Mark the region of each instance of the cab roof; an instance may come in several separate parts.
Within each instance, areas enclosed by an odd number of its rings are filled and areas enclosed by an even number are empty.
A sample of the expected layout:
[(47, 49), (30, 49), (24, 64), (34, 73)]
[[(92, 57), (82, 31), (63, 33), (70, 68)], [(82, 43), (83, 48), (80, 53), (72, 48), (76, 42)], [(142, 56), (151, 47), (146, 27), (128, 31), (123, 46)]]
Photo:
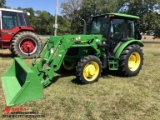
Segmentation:
[(122, 18), (135, 19), (139, 19), (139, 17), (137, 16), (127, 14), (117, 13), (105, 13), (107, 14), (97, 15), (99, 16), (95, 16), (93, 17), (103, 16), (108, 15), (106, 16), (113, 17), (118, 17)]
[(10, 9), (4, 8), (0, 8), (0, 11), (7, 11), (12, 12), (23, 13), (25, 11), (19, 10)]

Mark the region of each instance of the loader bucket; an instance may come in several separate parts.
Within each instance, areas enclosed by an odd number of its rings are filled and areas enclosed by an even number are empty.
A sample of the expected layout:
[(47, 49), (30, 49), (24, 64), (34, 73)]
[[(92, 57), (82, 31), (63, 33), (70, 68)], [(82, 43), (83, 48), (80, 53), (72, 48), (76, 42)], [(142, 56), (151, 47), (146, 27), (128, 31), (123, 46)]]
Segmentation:
[(35, 100), (43, 97), (43, 87), (38, 78), (37, 74), (36, 74), (19, 58), (15, 58), (13, 63), (12, 65), (2, 77), (2, 84), (4, 92), (6, 99), (7, 106), (12, 106), (16, 104), (20, 104), (25, 102)]

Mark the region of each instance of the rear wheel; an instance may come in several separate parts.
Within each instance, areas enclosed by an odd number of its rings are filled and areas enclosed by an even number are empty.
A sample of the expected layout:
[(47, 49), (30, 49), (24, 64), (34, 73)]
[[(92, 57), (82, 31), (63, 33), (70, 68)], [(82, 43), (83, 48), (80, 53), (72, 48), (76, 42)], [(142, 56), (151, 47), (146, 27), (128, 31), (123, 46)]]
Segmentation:
[(79, 61), (77, 66), (76, 67), (76, 76), (78, 80), (81, 80), (79, 81), (83, 84), (87, 84), (92, 83), (98, 81), (98, 79), (102, 71), (102, 64), (100, 60), (96, 56), (90, 55), (88, 56), (87, 56), (83, 58)]
[(131, 45), (126, 48), (125, 49), (122, 53), (120, 57), (119, 64), (119, 73), (123, 76), (134, 76), (138, 74), (141, 69), (141, 68), (143, 64), (143, 53), (140, 47), (141, 46), (135, 45)]
[(28, 31), (24, 31), (26, 32), (21, 32), (16, 35), (15, 36), (12, 41), (11, 45), (11, 49), (12, 53), (18, 56), (22, 56), (24, 58), (31, 58), (35, 57), (36, 53), (37, 54), (41, 47), (41, 43), (42, 44), (40, 39), (35, 33)]

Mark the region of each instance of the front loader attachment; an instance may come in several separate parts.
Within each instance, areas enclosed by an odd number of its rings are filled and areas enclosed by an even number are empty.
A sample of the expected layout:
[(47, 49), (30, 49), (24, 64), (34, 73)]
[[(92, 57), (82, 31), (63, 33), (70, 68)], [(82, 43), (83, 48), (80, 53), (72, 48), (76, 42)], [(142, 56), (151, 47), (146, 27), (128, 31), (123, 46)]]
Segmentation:
[(6, 99), (7, 106), (11, 106), (17, 104), (23, 103), (29, 101), (35, 100), (43, 97), (43, 87), (38, 78), (37, 74), (34, 73), (32, 69), (31, 69), (19, 58), (15, 58), (13, 63), (12, 65), (2, 77), (2, 84), (4, 91), (4, 92)]

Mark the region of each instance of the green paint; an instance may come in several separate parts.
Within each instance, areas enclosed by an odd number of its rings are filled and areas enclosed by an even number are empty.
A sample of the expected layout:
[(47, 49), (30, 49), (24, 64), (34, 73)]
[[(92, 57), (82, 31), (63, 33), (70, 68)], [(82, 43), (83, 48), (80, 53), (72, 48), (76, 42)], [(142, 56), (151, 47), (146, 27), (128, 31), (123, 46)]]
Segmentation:
[(135, 19), (139, 19), (139, 17), (137, 16), (127, 14), (117, 13), (105, 13), (107, 14), (103, 14), (96, 16), (93, 17), (107, 16), (110, 15), (115, 15), (112, 17), (120, 17), (125, 19), (125, 18), (129, 19), (127, 18)]
[(137, 44), (142, 47), (144, 46), (142, 42), (143, 41), (137, 40), (130, 40), (128, 41), (119, 43), (122, 45), (117, 45), (120, 47), (116, 47), (115, 51), (114, 49), (115, 59), (118, 59), (125, 48), (129, 45), (133, 44)]
[(127, 14), (117, 13), (109, 13), (106, 15), (112, 14), (116, 17), (118, 17), (129, 18), (134, 19), (139, 19), (139, 17), (137, 16)]
[(4, 91), (6, 99), (7, 106), (11, 106), (17, 104), (23, 103), (25, 102), (34, 100), (39, 99), (43, 97), (43, 87), (40, 83), (38, 79), (38, 76), (19, 58), (15, 58), (13, 63), (12, 65), (2, 77), (2, 84)]

